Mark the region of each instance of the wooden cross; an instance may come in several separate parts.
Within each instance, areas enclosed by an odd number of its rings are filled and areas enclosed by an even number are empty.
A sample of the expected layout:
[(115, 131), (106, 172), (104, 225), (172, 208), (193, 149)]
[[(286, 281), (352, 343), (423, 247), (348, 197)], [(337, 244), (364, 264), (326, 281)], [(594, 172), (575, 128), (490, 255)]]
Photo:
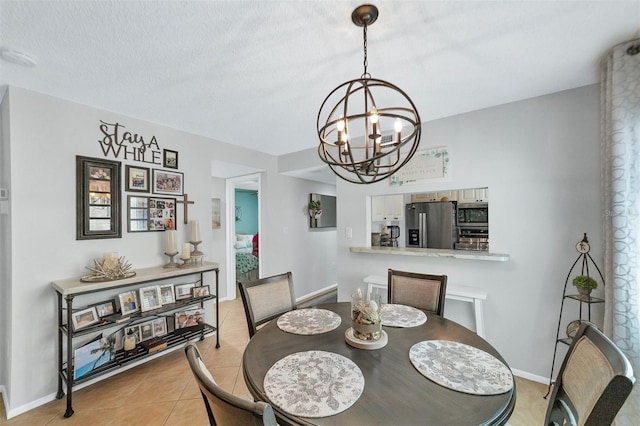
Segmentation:
[(188, 198), (188, 194), (184, 193), (186, 194), (183, 194), (183, 200), (181, 201), (179, 200), (175, 202), (178, 203), (184, 204), (184, 225), (188, 224), (188, 205), (190, 204), (194, 204), (194, 201), (189, 201)]

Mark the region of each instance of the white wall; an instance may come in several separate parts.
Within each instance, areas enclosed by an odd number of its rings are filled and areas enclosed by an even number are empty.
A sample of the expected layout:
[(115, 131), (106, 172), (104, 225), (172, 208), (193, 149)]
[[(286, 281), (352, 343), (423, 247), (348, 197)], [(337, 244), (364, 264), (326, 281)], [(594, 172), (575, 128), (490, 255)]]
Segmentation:
[[(1, 342), (8, 342), (10, 338), (10, 333), (11, 317), (10, 304), (11, 290), (10, 286), (11, 266), (11, 247), (10, 240), (11, 230), (10, 215), (0, 212), (0, 392), (3, 385), (8, 382), (8, 373), (11, 367), (9, 355), (9, 347)], [(10, 157), (9, 134), (9, 113), (8, 102), (3, 102), (0, 107), (0, 188), (10, 188)], [(0, 200), (0, 203), (4, 203), (4, 206), (8, 208), (9, 202)], [(6, 91), (2, 95), (4, 100), (8, 98)]]
[[(504, 356), (512, 368), (537, 376), (548, 377), (551, 365), (562, 293), (566, 277), (578, 254), (574, 247), (586, 231), (591, 243), (593, 257), (602, 268), (601, 220), (602, 216), (599, 159), (599, 102), (597, 86), (590, 86), (425, 123), (420, 149), (444, 146), (450, 147), (452, 178), (450, 182), (392, 187), (386, 182), (370, 185), (353, 185), (339, 181), (337, 185), (338, 207), (338, 267), (339, 299), (345, 301), (366, 275), (386, 275), (387, 268), (448, 275), (450, 284), (484, 287), (489, 292), (485, 307), (487, 338)], [(367, 196), (403, 192), (420, 192), (485, 186), (489, 188), (490, 220), (490, 247), (492, 252), (510, 254), (509, 262), (498, 262), (378, 255), (351, 253), (348, 247), (369, 245), (365, 219)], [(577, 317), (577, 305), (567, 301), (563, 324)], [(353, 239), (345, 239), (344, 227), (353, 227)], [(457, 307), (451, 313), (445, 308), (445, 316), (456, 314)], [(602, 319), (596, 306), (594, 318)], [(567, 348), (560, 347), (560, 360)]]
[[(57, 388), (56, 298), (50, 281), (84, 275), (92, 260), (106, 252), (119, 252), (136, 268), (156, 266), (166, 262), (161, 232), (126, 233), (126, 196), (123, 200), (123, 238), (79, 241), (75, 239), (76, 155), (104, 158), (98, 143), (100, 120), (122, 123), (130, 131), (148, 139), (155, 136), (160, 147), (179, 151), (179, 172), (184, 172), (184, 191), (195, 204), (189, 206), (189, 219), (200, 220), (203, 243), (199, 247), (206, 255), (205, 260), (220, 263), (220, 289), (226, 286), (226, 247), (223, 230), (211, 230), (211, 197), (224, 189), (220, 182), (211, 182), (211, 160), (216, 159), (263, 169), (264, 239), (260, 240), (264, 248), (265, 273), (294, 270), (297, 292), (301, 295), (335, 283), (335, 268), (291, 267), (306, 252), (312, 260), (311, 249), (318, 240), (317, 234), (302, 231), (300, 224), (305, 217), (301, 210), (306, 204), (306, 194), (319, 190), (313, 182), (277, 175), (277, 157), (234, 146), (144, 121), (54, 98), (11, 86), (3, 101), (3, 133), (10, 127), (10, 138), (3, 137), (2, 152), (3, 182), (11, 182), (10, 215), (2, 217), (2, 260), (11, 263), (2, 271), (3, 286), (2, 313), (12, 319), (3, 323), (0, 353), (8, 355), (0, 358), (0, 385), (5, 385), (10, 401), (9, 416), (33, 404), (53, 397)], [(176, 221), (179, 241), (188, 240), (187, 227), (182, 223), (183, 213), (179, 204)], [(326, 255), (335, 257), (335, 238)], [(6, 157), (8, 151), (11, 155), (9, 177)], [(121, 160), (123, 173), (125, 164), (144, 164)], [(289, 235), (282, 232), (285, 226), (289, 227)], [(159, 164), (144, 167), (162, 168)], [(205, 280), (213, 280), (213, 272)], [(10, 123), (5, 122), (9, 111)], [(6, 224), (10, 218), (10, 230)]]

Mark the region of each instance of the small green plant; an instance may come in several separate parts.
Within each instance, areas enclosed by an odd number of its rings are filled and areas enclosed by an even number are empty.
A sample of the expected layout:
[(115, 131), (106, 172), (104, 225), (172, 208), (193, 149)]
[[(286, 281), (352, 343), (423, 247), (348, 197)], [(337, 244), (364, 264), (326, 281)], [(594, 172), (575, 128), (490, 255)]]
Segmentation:
[(308, 209), (312, 211), (322, 210), (321, 209), (321, 201), (319, 200), (311, 200), (308, 205)]
[(597, 288), (598, 284), (596, 280), (590, 277), (583, 275), (578, 275), (580, 276), (576, 276), (573, 280), (573, 284), (576, 288), (581, 289), (588, 290)]

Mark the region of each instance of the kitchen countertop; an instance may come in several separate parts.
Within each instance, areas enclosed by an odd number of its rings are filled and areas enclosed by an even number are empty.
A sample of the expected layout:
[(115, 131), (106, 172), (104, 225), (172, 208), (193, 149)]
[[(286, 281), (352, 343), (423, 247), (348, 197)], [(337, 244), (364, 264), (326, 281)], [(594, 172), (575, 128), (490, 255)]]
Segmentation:
[(400, 247), (383, 247), (375, 246), (373, 247), (350, 247), (350, 251), (355, 253), (374, 254), (396, 255), (407, 256), (430, 257), (451, 258), (469, 260), (494, 261), (504, 262), (510, 259), (509, 254), (501, 254), (482, 251), (451, 250), (445, 249), (414, 248)]

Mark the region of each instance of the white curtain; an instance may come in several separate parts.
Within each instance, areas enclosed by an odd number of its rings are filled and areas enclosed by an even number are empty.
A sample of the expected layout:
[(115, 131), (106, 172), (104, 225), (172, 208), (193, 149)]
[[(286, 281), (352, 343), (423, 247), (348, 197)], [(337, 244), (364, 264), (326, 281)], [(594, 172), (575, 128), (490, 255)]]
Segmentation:
[(601, 149), (602, 179), (604, 199), (604, 220), (605, 262), (604, 266), (605, 290), (605, 312), (604, 331), (630, 359), (637, 381), (633, 392), (616, 418), (616, 425), (640, 425), (640, 38), (613, 47), (602, 61), (601, 80)]

